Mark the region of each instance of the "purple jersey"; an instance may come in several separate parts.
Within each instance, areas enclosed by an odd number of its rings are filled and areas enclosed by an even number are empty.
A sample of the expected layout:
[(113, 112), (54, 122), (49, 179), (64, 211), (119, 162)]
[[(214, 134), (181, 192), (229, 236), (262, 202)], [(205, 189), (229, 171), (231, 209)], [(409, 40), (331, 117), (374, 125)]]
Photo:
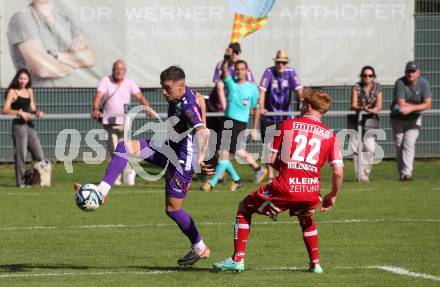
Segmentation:
[[(212, 107), (210, 111), (213, 112), (222, 112), (224, 111), (221, 106), (221, 104), (218, 98), (217, 92), (215, 87), (214, 87), (210, 94), (209, 99), (210, 103)], [(213, 78), (213, 82), (222, 81), (221, 77), (222, 71), (222, 67), (223, 61), (221, 61), (217, 63), (214, 73)], [(248, 67), (248, 70), (246, 80), (253, 83), (255, 82), (255, 79), (251, 70)], [(235, 79), (236, 73), (235, 75), (235, 70), (233, 65), (227, 67), (228, 73)], [(225, 88), (225, 94), (227, 97), (227, 91)]]
[(197, 160), (197, 151), (194, 150), (193, 139), (196, 132), (195, 128), (204, 124), (201, 117), (202, 111), (196, 100), (196, 92), (192, 89), (186, 86), (186, 93), (179, 101), (169, 104), (168, 117), (176, 116), (180, 121), (173, 127), (177, 133), (181, 134), (192, 128), (193, 128), (192, 132), (180, 141), (176, 142), (170, 141), (170, 146), (176, 153), (182, 166), (185, 171), (192, 171), (192, 166), (193, 160)]
[[(261, 90), (265, 91), (265, 99), (264, 108), (270, 112), (287, 112), (291, 111), (291, 99), (292, 91), (298, 89), (302, 88), (300, 81), (295, 69), (289, 67), (285, 69), (284, 73), (281, 76), (277, 75), (275, 67), (271, 67), (266, 69), (263, 75), (259, 86)], [(267, 119), (273, 122), (280, 122), (286, 119), (290, 118), (290, 116), (266, 116)]]

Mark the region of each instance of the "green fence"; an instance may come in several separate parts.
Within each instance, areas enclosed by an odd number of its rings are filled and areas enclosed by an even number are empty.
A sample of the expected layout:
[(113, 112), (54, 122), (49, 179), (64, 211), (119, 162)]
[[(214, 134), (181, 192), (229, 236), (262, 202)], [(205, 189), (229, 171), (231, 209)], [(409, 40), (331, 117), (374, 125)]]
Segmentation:
[[(67, 128), (79, 130), (84, 138), (86, 133), (91, 129), (100, 127), (97, 123), (89, 119), (69, 119), (68, 114), (81, 114), (90, 112), (91, 103), (95, 93), (95, 88), (48, 88), (40, 89), (36, 88), (35, 92), (39, 108), (47, 113), (59, 114), (65, 113), (67, 118), (58, 120), (36, 120), (36, 127), (47, 158), (54, 159), (54, 148), (57, 136), (60, 131)], [(430, 82), (433, 93), (433, 109), (440, 109), (440, 12), (438, 1), (417, 1), (415, 20), (415, 59), (420, 65), (423, 74)], [(423, 125), (417, 145), (416, 157), (440, 157), (440, 115), (425, 115)], [(351, 86), (338, 86), (336, 87), (320, 87), (332, 95), (333, 102), (332, 111), (348, 111), (350, 106)], [(0, 120), (0, 161), (12, 161), (14, 151), (10, 132), (11, 120)], [(384, 150), (386, 157), (394, 157), (394, 149), (390, 124), (388, 116), (381, 116), (381, 127), (386, 131), (387, 139), (379, 142)], [(163, 99), (160, 89), (144, 89), (143, 92), (157, 112), (166, 112), (167, 104)], [(346, 127), (346, 116), (341, 115), (325, 118), (324, 122), (337, 131)], [(384, 86), (384, 109), (388, 108), (392, 99), (393, 86)], [(254, 152), (261, 150), (260, 144), (253, 144), (248, 147)], [(199, 88), (198, 90), (205, 95), (209, 94), (211, 88)], [(80, 154), (86, 151), (90, 151), (83, 140)], [(4, 95), (4, 89), (0, 89), (0, 93)], [(137, 121), (135, 126), (139, 126), (141, 122)], [(395, 63), (403, 66), (405, 63)], [(0, 104), (4, 103), (1, 97)]]

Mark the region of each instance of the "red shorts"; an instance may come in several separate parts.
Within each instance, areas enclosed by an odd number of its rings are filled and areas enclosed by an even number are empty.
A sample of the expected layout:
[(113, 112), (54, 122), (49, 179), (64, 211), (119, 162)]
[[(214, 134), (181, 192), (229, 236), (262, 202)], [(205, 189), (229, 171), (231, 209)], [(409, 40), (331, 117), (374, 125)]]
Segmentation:
[(314, 213), (315, 209), (321, 204), (321, 200), (319, 197), (315, 200), (311, 201), (296, 201), (283, 192), (279, 192), (274, 188), (272, 184), (268, 184), (247, 195), (243, 200), (243, 202), (247, 210), (251, 213), (256, 213), (269, 216), (274, 219), (278, 213), (289, 210), (289, 216), (306, 216), (311, 217)]

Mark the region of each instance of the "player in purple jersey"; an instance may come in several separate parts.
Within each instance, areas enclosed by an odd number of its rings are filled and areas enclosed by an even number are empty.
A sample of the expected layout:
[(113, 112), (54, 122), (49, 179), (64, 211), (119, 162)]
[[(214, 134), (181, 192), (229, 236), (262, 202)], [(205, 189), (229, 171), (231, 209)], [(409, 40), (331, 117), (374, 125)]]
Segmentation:
[[(152, 140), (144, 139), (119, 142), (102, 180), (98, 187), (103, 196), (103, 201), (105, 202), (110, 189), (119, 174), (124, 170), (130, 156), (140, 157), (153, 164), (166, 168), (165, 193), (166, 213), (178, 226), (191, 242), (190, 251), (176, 262), (180, 265), (185, 266), (193, 264), (199, 260), (209, 257), (210, 251), (203, 241), (190, 215), (183, 209), (182, 205), (192, 180), (193, 171), (193, 162), (197, 163), (205, 173), (212, 173), (211, 169), (203, 162), (209, 139), (209, 132), (202, 120), (203, 116), (200, 107), (197, 103), (196, 92), (185, 85), (185, 73), (180, 67), (172, 66), (162, 72), (160, 77), (163, 94), (169, 104), (168, 117), (177, 117), (178, 121), (174, 126), (174, 134), (183, 135), (181, 139), (177, 141), (169, 140), (169, 146), (174, 154), (166, 154), (159, 152), (153, 136)], [(80, 188), (80, 184), (75, 184), (76, 191)], [(174, 164), (172, 157), (177, 157)], [(197, 151), (194, 146), (198, 147)]]
[[(262, 77), (259, 88), (260, 88), (259, 104), (261, 108), (260, 110), (261, 118), (261, 128), (262, 138), (265, 144), (271, 144), (274, 134), (266, 133), (266, 129), (271, 126), (274, 126), (272, 130), (275, 132), (275, 125), (276, 125), (284, 120), (291, 118), (291, 116), (270, 116), (266, 114), (269, 112), (291, 112), (291, 99), (292, 91), (295, 91), (297, 96), (298, 108), (302, 101), (302, 93), (303, 89), (298, 76), (294, 68), (288, 67), (289, 60), (288, 55), (285, 51), (279, 50), (274, 59), (275, 65), (266, 69)], [(274, 175), (273, 168), (269, 165), (267, 165), (269, 173), (269, 182), (273, 181)], [(266, 135), (269, 137), (266, 140)]]

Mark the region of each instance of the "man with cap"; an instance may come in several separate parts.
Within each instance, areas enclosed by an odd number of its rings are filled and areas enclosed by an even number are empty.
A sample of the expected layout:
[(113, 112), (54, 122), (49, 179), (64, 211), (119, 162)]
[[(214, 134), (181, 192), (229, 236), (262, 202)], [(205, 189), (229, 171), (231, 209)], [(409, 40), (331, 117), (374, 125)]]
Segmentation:
[(428, 81), (424, 78), (420, 76), (420, 69), (417, 63), (411, 61), (406, 64), (405, 71), (405, 75), (396, 81), (394, 89), (394, 98), (392, 106), (391, 119), (391, 123), (393, 131), (396, 148), (397, 167), (401, 181), (408, 181), (412, 180), (413, 163), (415, 152), (415, 145), (419, 132), (421, 126), (422, 118), (421, 112), (430, 109), (432, 104), (432, 93)]
[[(260, 114), (262, 115), (261, 120), (261, 128), (262, 138), (265, 144), (269, 145), (272, 141), (274, 134), (267, 133), (266, 130), (268, 127), (273, 126), (271, 130), (275, 131), (275, 126), (284, 120), (292, 118), (290, 116), (283, 115), (281, 116), (268, 116), (267, 112), (289, 112), (292, 110), (291, 105), (291, 100), (292, 92), (296, 91), (298, 110), (302, 101), (302, 95), (303, 87), (300, 82), (299, 78), (295, 69), (288, 66), (289, 60), (287, 52), (280, 50), (278, 50), (274, 59), (275, 65), (266, 69), (260, 82), (259, 89), (259, 106), (261, 107)], [(273, 168), (268, 164), (269, 180), (270, 182), (274, 177)]]

